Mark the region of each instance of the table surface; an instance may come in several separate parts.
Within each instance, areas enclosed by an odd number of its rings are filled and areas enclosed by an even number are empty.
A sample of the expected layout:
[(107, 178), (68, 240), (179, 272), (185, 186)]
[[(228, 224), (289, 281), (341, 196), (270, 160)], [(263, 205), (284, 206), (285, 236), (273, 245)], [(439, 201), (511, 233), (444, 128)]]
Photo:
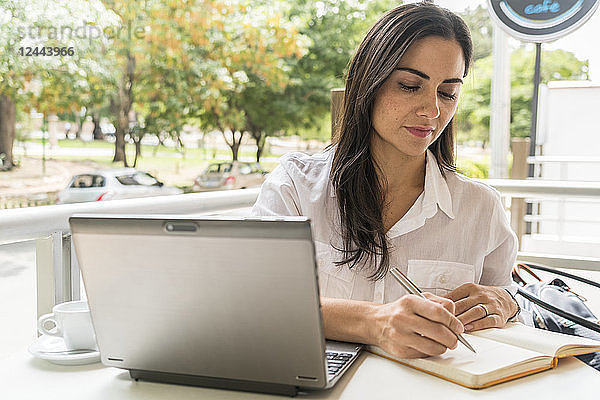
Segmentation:
[[(416, 399), (481, 399), (592, 398), (597, 395), (600, 384), (600, 373), (574, 358), (562, 359), (557, 368), (480, 390), (468, 389), (371, 354), (364, 352), (333, 389), (299, 396), (300, 399), (389, 399), (393, 398)], [(176, 400), (199, 399), (274, 399), (287, 397), (251, 393), (130, 380), (128, 371), (96, 364), (80, 366), (59, 366), (34, 357), (24, 351), (0, 361), (0, 398), (14, 400), (26, 399), (95, 400), (148, 400), (161, 399)]]

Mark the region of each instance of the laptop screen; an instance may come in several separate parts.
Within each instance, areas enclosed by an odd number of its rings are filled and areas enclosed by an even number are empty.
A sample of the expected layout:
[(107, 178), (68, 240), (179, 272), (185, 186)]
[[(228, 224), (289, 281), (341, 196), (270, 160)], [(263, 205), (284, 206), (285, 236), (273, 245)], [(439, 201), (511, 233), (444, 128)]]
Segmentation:
[(315, 377), (315, 386), (326, 383), (323, 360), (324, 344), (321, 321), (315, 257), (309, 221), (303, 218), (268, 220), (232, 218), (198, 218), (118, 216), (75, 216), (70, 219), (75, 249), (82, 273), (102, 360), (106, 364), (122, 368), (298, 385), (298, 377)]

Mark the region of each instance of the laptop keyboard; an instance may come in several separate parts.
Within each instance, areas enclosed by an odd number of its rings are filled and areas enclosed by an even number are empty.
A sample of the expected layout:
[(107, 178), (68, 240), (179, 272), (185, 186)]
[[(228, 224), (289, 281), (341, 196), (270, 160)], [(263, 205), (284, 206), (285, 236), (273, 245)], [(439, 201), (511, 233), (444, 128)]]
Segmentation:
[(327, 351), (326, 354), (327, 362), (328, 378), (331, 378), (338, 374), (350, 361), (354, 355), (351, 353), (339, 352)]

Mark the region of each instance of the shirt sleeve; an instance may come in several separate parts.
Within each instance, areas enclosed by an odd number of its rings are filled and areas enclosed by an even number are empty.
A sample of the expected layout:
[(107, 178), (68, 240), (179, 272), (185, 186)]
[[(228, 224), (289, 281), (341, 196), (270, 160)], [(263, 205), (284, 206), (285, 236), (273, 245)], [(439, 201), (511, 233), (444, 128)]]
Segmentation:
[(484, 258), (482, 275), (480, 283), (485, 285), (500, 286), (510, 290), (514, 294), (517, 288), (512, 285), (511, 271), (516, 260), (518, 245), (517, 237), (510, 226), (508, 218), (501, 201), (499, 194), (495, 195), (492, 216), (489, 226), (489, 239), (485, 257)]
[(270, 216), (274, 215), (287, 216), (297, 216), (302, 215), (300, 206), (299, 197), (294, 183), (290, 175), (280, 163), (269, 175), (263, 184), (257, 199), (251, 211), (251, 215), (256, 216)]

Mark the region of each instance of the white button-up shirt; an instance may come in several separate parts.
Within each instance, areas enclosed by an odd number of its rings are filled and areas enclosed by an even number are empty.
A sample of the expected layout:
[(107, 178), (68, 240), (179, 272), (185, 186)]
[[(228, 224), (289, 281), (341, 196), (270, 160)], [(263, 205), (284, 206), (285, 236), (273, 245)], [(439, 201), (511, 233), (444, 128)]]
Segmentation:
[[(458, 173), (446, 172), (444, 177), (440, 171), (434, 155), (427, 150), (424, 190), (409, 210), (386, 234), (390, 247), (390, 267), (396, 267), (406, 274), (421, 289), (441, 296), (465, 283), (470, 282), (509, 288), (511, 284), (510, 272), (516, 258), (517, 238), (511, 229), (498, 192), (489, 186), (472, 180)], [(390, 274), (375, 283), (367, 278), (374, 266), (356, 271), (348, 269), (348, 265), (338, 266), (334, 263), (342, 258), (337, 248), (341, 248), (339, 213), (330, 176), (334, 148), (311, 156), (301, 153), (290, 153), (283, 156), (279, 165), (268, 177), (252, 210), (252, 215), (303, 215), (311, 219), (319, 270), (320, 296), (388, 303), (407, 293)]]

